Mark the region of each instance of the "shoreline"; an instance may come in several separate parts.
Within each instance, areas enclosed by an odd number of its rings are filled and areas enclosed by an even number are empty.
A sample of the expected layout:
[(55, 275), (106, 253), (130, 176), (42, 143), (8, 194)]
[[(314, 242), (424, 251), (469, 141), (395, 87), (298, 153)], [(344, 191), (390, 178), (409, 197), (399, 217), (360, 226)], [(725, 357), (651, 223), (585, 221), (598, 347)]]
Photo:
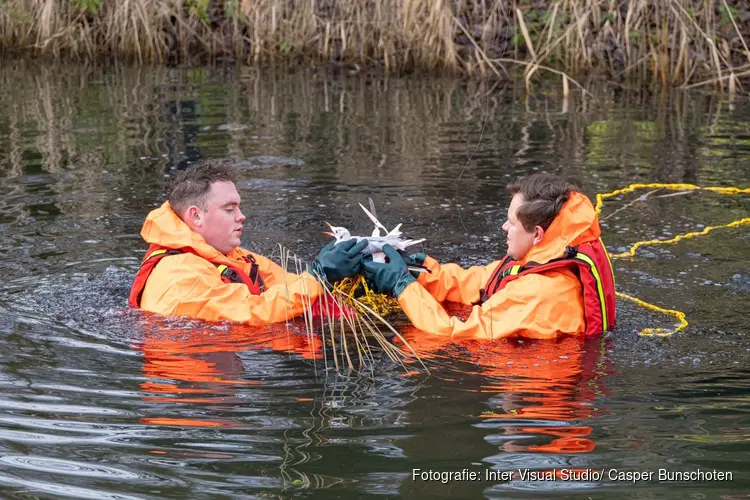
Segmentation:
[(579, 85), (579, 80), (592, 76), (618, 84), (680, 88), (711, 87), (731, 94), (744, 92), (743, 83), (750, 81), (750, 5), (738, 0), (711, 2), (696, 0), (616, 3), (602, 0), (573, 0), (554, 2), (527, 0), (500, 4), (488, 0), (470, 3), (460, 0), (322, 0), (316, 3), (273, 0), (266, 2), (199, 0), (136, 0), (120, 3), (97, 0), (6, 0), (0, 15), (0, 56), (90, 63), (115, 59), (128, 63), (168, 65), (265, 65), (282, 63), (291, 67), (326, 68), (345, 74), (368, 73), (398, 76), (409, 74), (507, 81), (518, 75), (530, 87), (543, 75), (558, 79), (565, 94)]

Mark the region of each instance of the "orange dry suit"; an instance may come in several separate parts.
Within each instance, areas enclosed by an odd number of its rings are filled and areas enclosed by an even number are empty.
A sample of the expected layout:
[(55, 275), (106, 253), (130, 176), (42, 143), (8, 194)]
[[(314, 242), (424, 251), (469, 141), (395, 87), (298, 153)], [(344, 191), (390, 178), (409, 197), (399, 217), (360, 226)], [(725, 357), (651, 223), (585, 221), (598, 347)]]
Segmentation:
[[(415, 327), (429, 333), (457, 338), (496, 339), (514, 335), (531, 338), (554, 338), (562, 334), (578, 335), (599, 333), (613, 329), (615, 321), (614, 277), (606, 250), (601, 243), (598, 217), (589, 199), (581, 193), (573, 192), (538, 244), (532, 247), (520, 261), (511, 261), (507, 259), (465, 269), (455, 264), (442, 265), (428, 256), (424, 263), (431, 273), (421, 273), (417, 283), (408, 284), (397, 300)], [(465, 321), (448, 315), (439, 302), (448, 301), (475, 305)]]
[(143, 239), (151, 245), (134, 281), (129, 300), (131, 306), (165, 316), (183, 316), (210, 321), (226, 320), (249, 324), (265, 324), (285, 321), (301, 314), (307, 306), (321, 295), (323, 289), (316, 278), (306, 272), (299, 275), (285, 272), (280, 266), (262, 256), (237, 247), (226, 256), (208, 244), (203, 237), (189, 228), (177, 215), (167, 201), (148, 215), (141, 232)]

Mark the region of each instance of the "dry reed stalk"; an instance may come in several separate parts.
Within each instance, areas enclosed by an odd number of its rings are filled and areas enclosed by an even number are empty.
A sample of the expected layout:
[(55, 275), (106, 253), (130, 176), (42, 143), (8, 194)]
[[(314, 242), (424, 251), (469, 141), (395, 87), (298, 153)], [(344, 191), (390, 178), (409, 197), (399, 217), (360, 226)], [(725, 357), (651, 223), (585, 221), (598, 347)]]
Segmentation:
[(631, 23), (634, 10), (635, 2), (627, 2), (627, 10), (625, 19), (624, 30), (624, 36), (626, 51), (625, 50), (626, 64), (630, 65), (631, 50), (630, 43)]
[[(304, 296), (303, 318), (305, 334), (310, 337), (321, 335), (324, 370), (332, 369), (338, 373), (369, 370), (374, 371), (374, 358), (366, 338), (373, 338), (384, 352), (394, 363), (398, 363), (406, 370), (404, 359), (414, 356), (422, 365), (427, 370), (417, 354), (393, 326), (375, 311), (354, 297), (343, 293), (337, 289), (330, 290), (324, 281), (319, 281), (324, 294), (314, 304), (310, 299), (309, 290), (303, 290)], [(279, 244), (281, 266), (285, 274), (284, 283), (288, 283), (286, 277), (289, 267), (289, 260), (293, 262), (296, 275), (308, 268), (301, 260)], [(394, 346), (383, 334), (377, 324), (382, 325), (403, 343), (408, 353)], [(350, 353), (350, 337), (357, 352), (357, 359), (359, 363), (355, 365)], [(352, 313), (339, 314), (337, 319), (331, 307), (336, 307), (341, 311), (348, 310)], [(313, 311), (319, 312), (319, 324), (313, 317)], [(291, 318), (287, 317), (287, 331), (289, 335), (288, 322)]]
[(734, 73), (731, 74), (712, 78), (687, 85), (683, 85), (682, 88), (686, 90), (701, 87), (718, 83), (721, 83), (723, 89), (723, 82), (732, 79), (739, 81), (739, 77), (750, 77), (750, 70)]
[[(476, 41), (469, 33), (466, 29), (455, 16), (452, 16), (452, 19), (461, 30), (468, 38), (477, 51), (477, 53), (481, 56), (481, 60), (487, 64), (492, 70), (498, 78), (502, 78), (495, 64), (491, 61), (483, 50)], [(508, 78), (510, 76), (506, 70), (501, 64), (500, 67)]]
[[(700, 35), (706, 40), (709, 50), (722, 90), (723, 90), (723, 82), (722, 71), (719, 53), (713, 40), (692, 18), (682, 5), (681, 6), (678, 2), (677, 5), (680, 9), (681, 13), (690, 20), (697, 30)], [(681, 21), (682, 18), (670, 2), (670, 8)], [(706, 22), (708, 23), (709, 14)], [(710, 31), (710, 26), (707, 30)]]
[(547, 29), (547, 39), (544, 46), (549, 46), (554, 29), (555, 24), (557, 17), (558, 10), (560, 6), (560, 2), (556, 2), (553, 7), (553, 9), (549, 24), (544, 27)]
[[(314, 323), (312, 315), (312, 303), (310, 291), (305, 286), (302, 291), (303, 309), (303, 318), (305, 330), (308, 340), (308, 344), (313, 350), (315, 344), (312, 337), (314, 336)], [(303, 265), (302, 261), (290, 252), (285, 250), (283, 246), (279, 244), (281, 256), (281, 265), (285, 276), (287, 271), (290, 258), (294, 264), (295, 274), (299, 274), (304, 271)], [(289, 323), (293, 316), (290, 306), (286, 310), (287, 315), (285, 324), (287, 328), (287, 336), (290, 336)], [(326, 371), (328, 370), (327, 359), (327, 354), (324, 349), (324, 362)], [(288, 283), (284, 278), (286, 296), (289, 296)], [(317, 357), (316, 353), (311, 352), (311, 358), (315, 361)]]
[(523, 18), (523, 14), (521, 13), (520, 9), (516, 8), (515, 13), (523, 36), (528, 50), (532, 59), (531, 64), (526, 67), (524, 74), (524, 77), (527, 93), (530, 89), (530, 80), (534, 73), (538, 68), (537, 59), (538, 59), (527, 27)]
[[(596, 97), (588, 91), (583, 85), (563, 72), (547, 66), (535, 64), (539, 68), (567, 78), (567, 80), (575, 85), (585, 94), (592, 98)], [(500, 58), (495, 61), (504, 62), (518, 64), (524, 66), (528, 66), (534, 64), (529, 62), (503, 58)]]
[(731, 10), (726, 0), (722, 0), (723, 4), (724, 5), (729, 18), (745, 50), (745, 53), (748, 60), (750, 63), (750, 50), (747, 45), (741, 31), (738, 26), (733, 15)]
[[(49, 43), (57, 33), (59, 19), (58, 4), (58, 0), (32, 0), (32, 4), (37, 4), (38, 20), (39, 28), (37, 32), (37, 46), (44, 47)], [(42, 5), (39, 7), (39, 2)]]

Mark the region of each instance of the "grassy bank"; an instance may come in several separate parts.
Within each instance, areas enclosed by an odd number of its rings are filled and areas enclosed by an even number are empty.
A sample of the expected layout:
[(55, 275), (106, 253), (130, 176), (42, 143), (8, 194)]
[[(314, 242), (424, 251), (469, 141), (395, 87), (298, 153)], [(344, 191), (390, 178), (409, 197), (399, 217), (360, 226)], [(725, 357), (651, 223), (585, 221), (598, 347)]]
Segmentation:
[(62, 57), (91, 60), (111, 57), (156, 63), (232, 61), (257, 65), (281, 60), (330, 63), (349, 72), (376, 66), (390, 73), (434, 71), (504, 79), (517, 69), (530, 83), (535, 76), (548, 71), (559, 72), (564, 85), (586, 73), (596, 73), (616, 82), (657, 83), (667, 86), (713, 85), (733, 91), (741, 89), (741, 81), (750, 78), (750, 5), (744, 0), (563, 0), (557, 1), (439, 0), (0, 0), (0, 52), (22, 55)]

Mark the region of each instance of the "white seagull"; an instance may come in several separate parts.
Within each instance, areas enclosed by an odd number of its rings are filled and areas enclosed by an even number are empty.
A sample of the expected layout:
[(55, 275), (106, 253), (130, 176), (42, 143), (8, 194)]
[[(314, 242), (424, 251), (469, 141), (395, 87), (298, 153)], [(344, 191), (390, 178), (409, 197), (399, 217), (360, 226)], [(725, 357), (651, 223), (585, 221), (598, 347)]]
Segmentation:
[[(374, 223), (375, 228), (370, 236), (352, 236), (349, 230), (343, 227), (334, 226), (326, 222), (331, 231), (323, 233), (334, 237), (337, 243), (354, 239), (359, 242), (364, 239), (368, 241), (368, 246), (362, 251), (372, 255), (374, 262), (385, 262), (386, 255), (381, 248), (386, 244), (388, 244), (398, 251), (403, 254), (408, 247), (425, 241), (425, 238), (415, 240), (401, 238), (402, 232), (400, 231), (401, 223), (396, 226), (389, 232), (385, 226), (379, 222), (377, 218), (360, 203), (359, 205), (368, 217)], [(426, 272), (426, 268), (414, 266), (408, 266), (410, 271), (422, 272)], [(381, 229), (385, 232), (385, 236), (381, 236)], [(372, 200), (370, 200), (372, 209), (374, 209)]]

